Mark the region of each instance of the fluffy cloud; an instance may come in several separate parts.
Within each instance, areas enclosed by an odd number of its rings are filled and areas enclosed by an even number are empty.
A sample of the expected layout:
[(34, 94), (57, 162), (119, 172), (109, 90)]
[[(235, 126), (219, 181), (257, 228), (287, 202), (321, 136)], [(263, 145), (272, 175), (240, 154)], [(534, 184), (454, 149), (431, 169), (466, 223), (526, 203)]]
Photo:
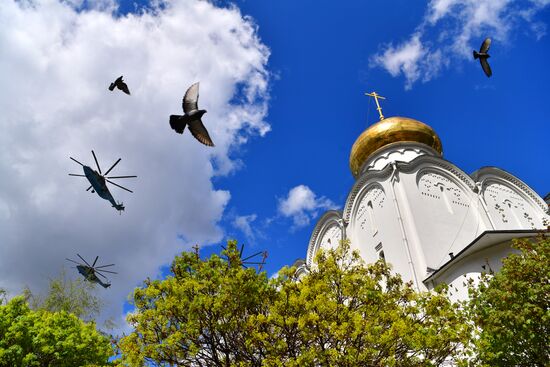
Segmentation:
[(299, 185), (289, 190), (287, 197), (279, 200), (278, 207), (279, 214), (285, 217), (293, 218), (293, 228), (297, 228), (305, 226), (309, 224), (311, 219), (318, 215), (318, 211), (336, 208), (335, 204), (327, 198), (323, 197), (317, 197), (315, 193), (307, 186), (303, 185)]
[(250, 214), (252, 215), (236, 216), (232, 223), (234, 227), (238, 228), (242, 233), (246, 236), (247, 240), (252, 241), (256, 238), (256, 231), (252, 227), (251, 223), (257, 219), (257, 214)]
[(463, 60), (471, 58), (472, 49), (478, 49), (482, 41), (488, 34), (502, 45), (509, 41), (510, 32), (522, 24), (527, 24), (538, 40), (546, 33), (546, 25), (535, 20), (535, 15), (542, 9), (550, 4), (550, 0), (431, 0), (423, 20), (408, 40), (397, 45), (391, 43), (383, 46), (381, 52), (371, 57), (371, 66), (376, 66), (384, 68), (394, 77), (402, 74), (406, 81), (405, 88), (409, 90), (416, 81), (426, 82), (437, 76), (442, 69), (450, 65), (452, 60)]
[[(124, 301), (135, 285), (148, 276), (155, 277), (160, 265), (169, 262), (175, 254), (195, 243), (207, 244), (221, 241), (223, 234), (218, 224), (231, 197), (230, 192), (212, 186), (212, 176), (228, 174), (239, 165), (229, 155), (251, 136), (263, 136), (270, 128), (266, 121), (269, 80), (267, 65), (269, 50), (258, 38), (255, 24), (235, 7), (219, 8), (204, 0), (163, 1), (151, 9), (121, 17), (115, 15), (116, 2), (104, 0), (90, 10), (84, 1), (39, 0), (23, 1), (5, 0), (0, 3), (0, 85), (0, 130), (0, 286), (15, 294), (26, 284), (37, 292), (44, 288), (47, 278), (56, 275), (67, 257), (75, 257), (76, 252), (89, 259), (99, 255), (101, 261), (116, 263), (112, 288), (103, 291), (109, 308), (104, 316), (118, 318)], [(84, 190), (89, 186), (85, 178), (68, 177), (67, 173), (82, 173), (81, 167), (67, 158), (71, 156), (93, 167), (92, 148), (96, 153), (102, 168), (106, 169), (121, 156), (122, 160), (112, 172), (117, 175), (139, 175), (137, 179), (119, 180), (121, 184), (133, 190), (133, 194), (110, 186), (115, 200), (124, 202), (126, 210), (120, 217), (108, 202)], [(181, 114), (181, 99), (187, 87), (197, 80), (201, 83), (199, 106), (209, 111), (203, 119), (216, 146), (210, 149), (198, 143), (186, 130), (182, 136), (169, 129), (169, 114)], [(109, 83), (122, 74), (133, 95), (107, 91)]]

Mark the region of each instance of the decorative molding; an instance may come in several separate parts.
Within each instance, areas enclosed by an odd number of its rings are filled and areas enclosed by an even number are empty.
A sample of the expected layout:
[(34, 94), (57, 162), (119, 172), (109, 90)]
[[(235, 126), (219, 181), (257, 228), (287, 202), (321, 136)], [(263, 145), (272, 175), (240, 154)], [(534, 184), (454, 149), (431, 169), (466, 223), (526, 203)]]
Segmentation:
[(387, 165), (384, 169), (377, 171), (369, 171), (364, 173), (357, 179), (349, 193), (343, 210), (343, 218), (346, 223), (350, 223), (351, 213), (352, 207), (359, 193), (363, 191), (366, 188), (376, 183), (382, 187), (379, 182), (383, 181), (391, 176), (392, 170), (391, 166)]
[(384, 203), (386, 198), (386, 194), (384, 188), (379, 183), (375, 182), (367, 185), (360, 195), (360, 199), (356, 199), (357, 205), (357, 210), (352, 214), (362, 230), (365, 230), (365, 226), (368, 221), (373, 237), (378, 233), (378, 229), (376, 223), (374, 211), (384, 207)]
[(438, 157), (442, 156), (436, 150), (431, 147), (421, 143), (404, 141), (406, 142), (397, 142), (389, 144), (381, 148), (373, 153), (365, 162), (362, 166), (359, 171), (359, 176), (363, 175), (365, 172), (369, 172), (375, 166), (377, 161), (381, 159), (389, 159), (390, 155), (397, 153), (403, 156), (407, 151), (412, 151), (418, 154), (423, 154)]
[[(468, 188), (472, 191), (475, 191), (475, 181), (467, 174), (459, 168), (447, 160), (438, 157), (426, 156), (420, 156), (407, 164), (397, 164), (403, 173), (411, 173), (418, 169), (420, 173), (424, 170), (431, 170), (431, 172), (440, 173), (447, 177), (450, 173), (460, 180), (460, 182), (465, 186), (462, 188)], [(420, 167), (424, 164), (429, 164), (432, 166)], [(418, 176), (417, 178), (417, 185), (418, 183)]]
[(540, 196), (526, 184), (518, 178), (500, 168), (488, 166), (489, 167), (483, 167), (472, 173), (471, 176), (475, 181), (483, 181), (483, 191), (491, 181), (503, 184), (509, 183), (516, 187), (521, 192), (531, 199), (545, 214), (548, 210), (548, 206)]
[[(426, 155), (422, 155), (409, 162), (396, 162), (397, 169), (404, 173), (411, 173), (416, 170), (425, 169), (430, 169), (434, 172), (440, 172), (445, 175), (451, 174), (458, 178), (462, 184), (464, 189), (468, 188), (474, 192), (476, 187), (474, 180), (463, 171), (453, 164), (446, 160), (436, 156)], [(375, 182), (379, 183), (390, 177), (392, 170), (391, 166), (387, 165), (384, 169), (376, 171), (365, 171), (356, 181), (349, 193), (343, 211), (343, 217), (346, 222), (350, 222), (351, 212), (358, 195), (369, 185)], [(430, 165), (426, 167), (420, 167), (423, 165)]]
[[(342, 221), (342, 212), (335, 210), (330, 210), (325, 212), (317, 222), (315, 226), (308, 245), (306, 264), (309, 266), (311, 266), (314, 256), (319, 246), (318, 239), (322, 237), (326, 231), (332, 224), (336, 224), (342, 229), (342, 233), (345, 233), (344, 229), (346, 225), (346, 221)], [(342, 228), (342, 224), (344, 224), (344, 228)]]

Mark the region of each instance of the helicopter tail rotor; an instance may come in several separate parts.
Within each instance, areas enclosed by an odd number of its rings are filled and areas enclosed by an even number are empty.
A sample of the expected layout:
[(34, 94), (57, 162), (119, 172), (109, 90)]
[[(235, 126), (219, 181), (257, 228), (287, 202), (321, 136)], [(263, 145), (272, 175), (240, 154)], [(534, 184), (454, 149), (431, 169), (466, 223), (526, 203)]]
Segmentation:
[(125, 210), (125, 208), (122, 202), (115, 205), (112, 205), (115, 209), (119, 211), (119, 214), (121, 214), (121, 212)]

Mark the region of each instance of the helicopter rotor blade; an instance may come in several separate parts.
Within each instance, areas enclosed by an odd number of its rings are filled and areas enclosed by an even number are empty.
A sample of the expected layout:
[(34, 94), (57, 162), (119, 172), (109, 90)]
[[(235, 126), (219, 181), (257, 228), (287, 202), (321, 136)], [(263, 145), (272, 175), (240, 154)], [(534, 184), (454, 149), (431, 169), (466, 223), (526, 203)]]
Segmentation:
[(244, 244), (242, 244), (241, 249), (239, 255), (239, 257), (242, 257), (242, 255), (244, 248)]
[(119, 158), (105, 173), (104, 175), (106, 176), (121, 160), (121, 158)]
[(97, 261), (99, 256), (96, 256), (96, 258), (93, 263), (91, 267), (94, 268), (95, 265)]
[(111, 264), (107, 265), (104, 265), (95, 267), (95, 269), (100, 269), (106, 267), (113, 266), (116, 264)]
[(106, 270), (102, 270), (96, 269), (96, 272), (102, 272), (114, 274), (119, 274), (116, 272)]
[(264, 262), (243, 262), (243, 264), (247, 264), (251, 265), (249, 264), (256, 265), (262, 265), (266, 263)]
[(70, 159), (79, 164), (82, 166), (84, 166), (82, 163), (72, 157), (69, 157)]
[(70, 176), (83, 177), (87, 177), (85, 175), (77, 174), (67, 174)]
[(261, 252), (258, 252), (255, 254), (247, 257), (241, 260), (244, 261), (245, 261), (254, 257), (263, 253), (263, 251), (259, 251)]
[(87, 265), (91, 267), (89, 264), (90, 263), (85, 262), (87, 261), (85, 260), (77, 253), (77, 256), (83, 260), (83, 262)]
[(79, 265), (80, 265), (82, 264), (78, 262), (70, 259), (66, 258), (66, 260), (70, 261)]
[(95, 274), (99, 275), (106, 279), (108, 282), (108, 278), (100, 273), (99, 272), (95, 272)]
[(92, 153), (96, 164), (98, 169), (98, 171), (101, 175), (102, 172), (95, 154), (93, 150), (92, 149)]
[(128, 176), (118, 176), (104, 177), (110, 179), (126, 178), (135, 178), (138, 176), (132, 175)]
[(134, 192), (124, 187), (113, 182), (108, 179), (105, 179), (105, 180), (113, 185), (114, 185), (127, 191), (131, 193), (132, 193)]
[(88, 191), (92, 188), (92, 185), (91, 185), (85, 190)]

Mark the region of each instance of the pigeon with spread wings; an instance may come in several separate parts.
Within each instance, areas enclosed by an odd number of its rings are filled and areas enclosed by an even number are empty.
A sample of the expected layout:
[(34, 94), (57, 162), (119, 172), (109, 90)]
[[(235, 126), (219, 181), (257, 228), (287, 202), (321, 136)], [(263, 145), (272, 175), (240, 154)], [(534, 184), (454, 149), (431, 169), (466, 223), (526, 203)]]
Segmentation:
[(108, 90), (113, 91), (115, 87), (116, 87), (125, 93), (129, 95), (131, 94), (127, 85), (123, 80), (123, 76), (121, 76), (114, 81), (116, 82), (111, 83)]
[(492, 72), (487, 59), (491, 56), (487, 53), (489, 49), (491, 44), (491, 40), (490, 38), (486, 38), (483, 42), (480, 48), (480, 51), (478, 52), (474, 50), (473, 55), (474, 59), (478, 59), (479, 58), (482, 68), (487, 77), (491, 77), (492, 73)]
[(191, 133), (198, 141), (207, 146), (215, 146), (200, 118), (208, 111), (198, 109), (199, 88), (199, 84), (198, 82), (189, 87), (184, 96), (182, 104), (184, 115), (170, 115), (170, 125), (177, 133), (182, 134), (187, 124)]

